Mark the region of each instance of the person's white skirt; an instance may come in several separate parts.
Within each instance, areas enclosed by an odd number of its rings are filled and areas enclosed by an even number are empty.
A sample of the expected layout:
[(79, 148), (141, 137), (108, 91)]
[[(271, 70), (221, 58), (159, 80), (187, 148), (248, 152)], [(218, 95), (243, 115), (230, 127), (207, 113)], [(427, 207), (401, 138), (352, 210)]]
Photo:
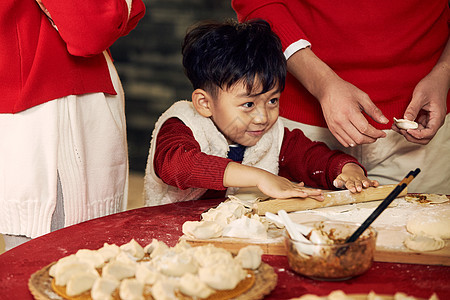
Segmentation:
[(64, 225), (66, 226), (127, 209), (128, 160), (123, 90), (116, 71), (108, 55), (106, 55), (117, 96), (100, 93), (68, 96), (45, 103), (16, 114), (0, 114), (0, 234), (21, 235), (33, 238), (50, 232), (53, 214), (57, 203), (58, 177), (61, 183), (64, 212)]

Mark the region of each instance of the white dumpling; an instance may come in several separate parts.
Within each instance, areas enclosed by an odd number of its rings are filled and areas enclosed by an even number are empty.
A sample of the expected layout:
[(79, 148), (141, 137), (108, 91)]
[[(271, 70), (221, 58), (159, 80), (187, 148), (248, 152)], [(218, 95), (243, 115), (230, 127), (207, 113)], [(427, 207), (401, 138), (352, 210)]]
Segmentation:
[(187, 235), (199, 239), (208, 239), (220, 237), (222, 235), (223, 227), (218, 224), (214, 222), (210, 221), (188, 221), (183, 224), (182, 228), (182, 232)]
[(76, 261), (72, 261), (69, 263), (67, 263), (58, 268), (54, 276), (56, 285), (65, 286), (69, 280), (73, 275), (77, 273), (82, 272), (89, 270), (95, 270), (93, 267), (85, 262)]
[(85, 271), (79, 272), (73, 275), (67, 282), (66, 288), (66, 292), (68, 296), (76, 296), (81, 294), (91, 289), (96, 279), (100, 277), (97, 271), (92, 269)]
[(247, 273), (239, 264), (227, 264), (229, 265), (221, 264), (216, 264), (212, 266), (200, 268), (198, 273), (200, 280), (206, 283), (210, 287), (217, 290), (227, 290), (234, 289), (240, 281), (246, 277)]
[(250, 245), (240, 249), (235, 259), (243, 268), (248, 269), (258, 269), (261, 263), (261, 255), (263, 254), (263, 250), (258, 246), (254, 246)]
[(103, 267), (102, 272), (102, 277), (106, 277), (115, 279), (120, 281), (121, 280), (125, 278), (133, 277), (135, 274), (136, 266), (122, 261), (117, 261), (117, 260), (109, 263)]
[(188, 296), (190, 296), (194, 298), (206, 298), (210, 296), (214, 291), (207, 286), (203, 281), (201, 281), (199, 277), (195, 275), (190, 273), (187, 273), (181, 277), (179, 285), (180, 284), (179, 288), (182, 293)]
[(223, 230), (222, 236), (227, 237), (232, 237), (254, 239), (267, 239), (267, 231), (266, 226), (256, 219), (244, 216), (232, 222), (226, 226)]
[(151, 291), (152, 297), (156, 300), (176, 300), (178, 299), (176, 295), (175, 294), (175, 290), (178, 286), (174, 281), (170, 280), (166, 280), (162, 281), (158, 281), (152, 286)]
[(146, 284), (153, 285), (156, 281), (161, 280), (165, 277), (155, 269), (150, 263), (151, 262), (144, 262), (142, 263), (141, 263), (137, 266), (135, 276), (138, 281), (144, 284)]
[(112, 299), (112, 294), (116, 289), (119, 286), (120, 282), (113, 278), (98, 277), (95, 281), (91, 290), (91, 296), (93, 300), (108, 300)]
[(145, 254), (144, 250), (141, 245), (137, 243), (133, 238), (130, 242), (121, 246), (120, 247), (121, 250), (128, 253), (134, 257), (138, 260), (142, 259), (143, 258)]
[(152, 242), (149, 244), (144, 248), (144, 252), (150, 254), (150, 257), (153, 258), (157, 256), (162, 255), (166, 252), (169, 251), (169, 247), (163, 242), (156, 239), (152, 239)]
[(143, 284), (134, 278), (129, 278), (131, 279), (124, 279), (120, 284), (119, 292), (120, 298), (120, 299), (125, 300), (144, 300), (143, 292), (144, 290), (144, 284)]
[(195, 259), (187, 253), (177, 253), (173, 251), (169, 251), (163, 255), (159, 256), (152, 261), (152, 265), (154, 265), (158, 270), (158, 271), (167, 276), (172, 276), (179, 277), (186, 273), (196, 273), (198, 268)]
[(406, 130), (411, 129), (417, 129), (418, 127), (418, 123), (405, 119), (396, 119), (394, 116), (394, 122), (395, 124), (398, 128)]
[(120, 247), (114, 244), (110, 244), (104, 243), (104, 246), (96, 251), (102, 256), (104, 261), (108, 261), (114, 258), (120, 253)]
[(97, 251), (95, 250), (83, 249), (79, 249), (75, 255), (79, 260), (79, 261), (88, 263), (90, 265), (94, 268), (99, 268), (103, 266), (104, 264), (104, 260), (103, 256)]

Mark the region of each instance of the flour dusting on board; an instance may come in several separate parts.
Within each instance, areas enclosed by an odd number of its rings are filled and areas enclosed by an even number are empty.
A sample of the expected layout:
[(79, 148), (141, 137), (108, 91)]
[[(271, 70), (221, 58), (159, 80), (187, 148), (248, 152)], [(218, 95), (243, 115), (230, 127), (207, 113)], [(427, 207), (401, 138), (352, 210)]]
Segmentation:
[(332, 200), (335, 202), (339, 203), (340, 201), (342, 204), (343, 200), (350, 200), (353, 198), (350, 191), (342, 191), (342, 192), (330, 194), (324, 194), (325, 199)]
[[(438, 205), (425, 205), (418, 203), (413, 203), (406, 201), (403, 197), (395, 199), (391, 205), (383, 212), (381, 213), (371, 226), (375, 228), (378, 233), (377, 244), (377, 248), (406, 249), (403, 243), (404, 240), (409, 234), (406, 229), (406, 224), (409, 218), (415, 214), (420, 209), (421, 214), (427, 215), (431, 219), (435, 218), (439, 213), (442, 207)], [(382, 201), (371, 201), (373, 202), (358, 203), (346, 205), (322, 208), (292, 213), (290, 215), (293, 220), (300, 223), (309, 221), (312, 218), (319, 218), (337, 221), (363, 223)]]

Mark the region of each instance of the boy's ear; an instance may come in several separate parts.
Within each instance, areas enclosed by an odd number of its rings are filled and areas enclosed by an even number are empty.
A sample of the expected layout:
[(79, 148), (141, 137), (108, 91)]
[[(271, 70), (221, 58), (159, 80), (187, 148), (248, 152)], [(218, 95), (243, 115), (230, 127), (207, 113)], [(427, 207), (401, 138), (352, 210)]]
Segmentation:
[(211, 102), (212, 100), (210, 96), (205, 90), (201, 89), (197, 89), (193, 91), (192, 96), (192, 102), (194, 107), (199, 114), (205, 117), (211, 117), (212, 113), (211, 108)]

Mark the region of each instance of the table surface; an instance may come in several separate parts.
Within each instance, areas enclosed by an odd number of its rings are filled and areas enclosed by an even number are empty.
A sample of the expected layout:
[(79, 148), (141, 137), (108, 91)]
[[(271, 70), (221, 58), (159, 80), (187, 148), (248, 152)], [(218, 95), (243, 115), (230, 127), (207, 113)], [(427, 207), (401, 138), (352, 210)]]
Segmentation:
[[(220, 203), (224, 199), (213, 199), (191, 201), (154, 207), (145, 207), (107, 216), (64, 228), (32, 240), (0, 255), (0, 299), (33, 299), (28, 289), (27, 283), (30, 275), (52, 262), (74, 253), (80, 248), (91, 249), (98, 249), (106, 242), (120, 245), (129, 242), (132, 238), (144, 246), (151, 242), (153, 238), (163, 241), (170, 246), (174, 246), (182, 234), (181, 226), (185, 221), (200, 220), (200, 214), (206, 210)], [(428, 299), (434, 291), (441, 299), (450, 299), (450, 267), (429, 265), (390, 263), (374, 262), (369, 271), (358, 277), (346, 281), (336, 282), (315, 281), (293, 273), (289, 268), (287, 260), (284, 256), (263, 255), (263, 261), (272, 266), (278, 275), (278, 282), (276, 288), (264, 299), (288, 299), (310, 293), (323, 296), (334, 290), (340, 289), (349, 294), (368, 293), (372, 290), (379, 294), (391, 295), (397, 292), (403, 292), (413, 296)]]

